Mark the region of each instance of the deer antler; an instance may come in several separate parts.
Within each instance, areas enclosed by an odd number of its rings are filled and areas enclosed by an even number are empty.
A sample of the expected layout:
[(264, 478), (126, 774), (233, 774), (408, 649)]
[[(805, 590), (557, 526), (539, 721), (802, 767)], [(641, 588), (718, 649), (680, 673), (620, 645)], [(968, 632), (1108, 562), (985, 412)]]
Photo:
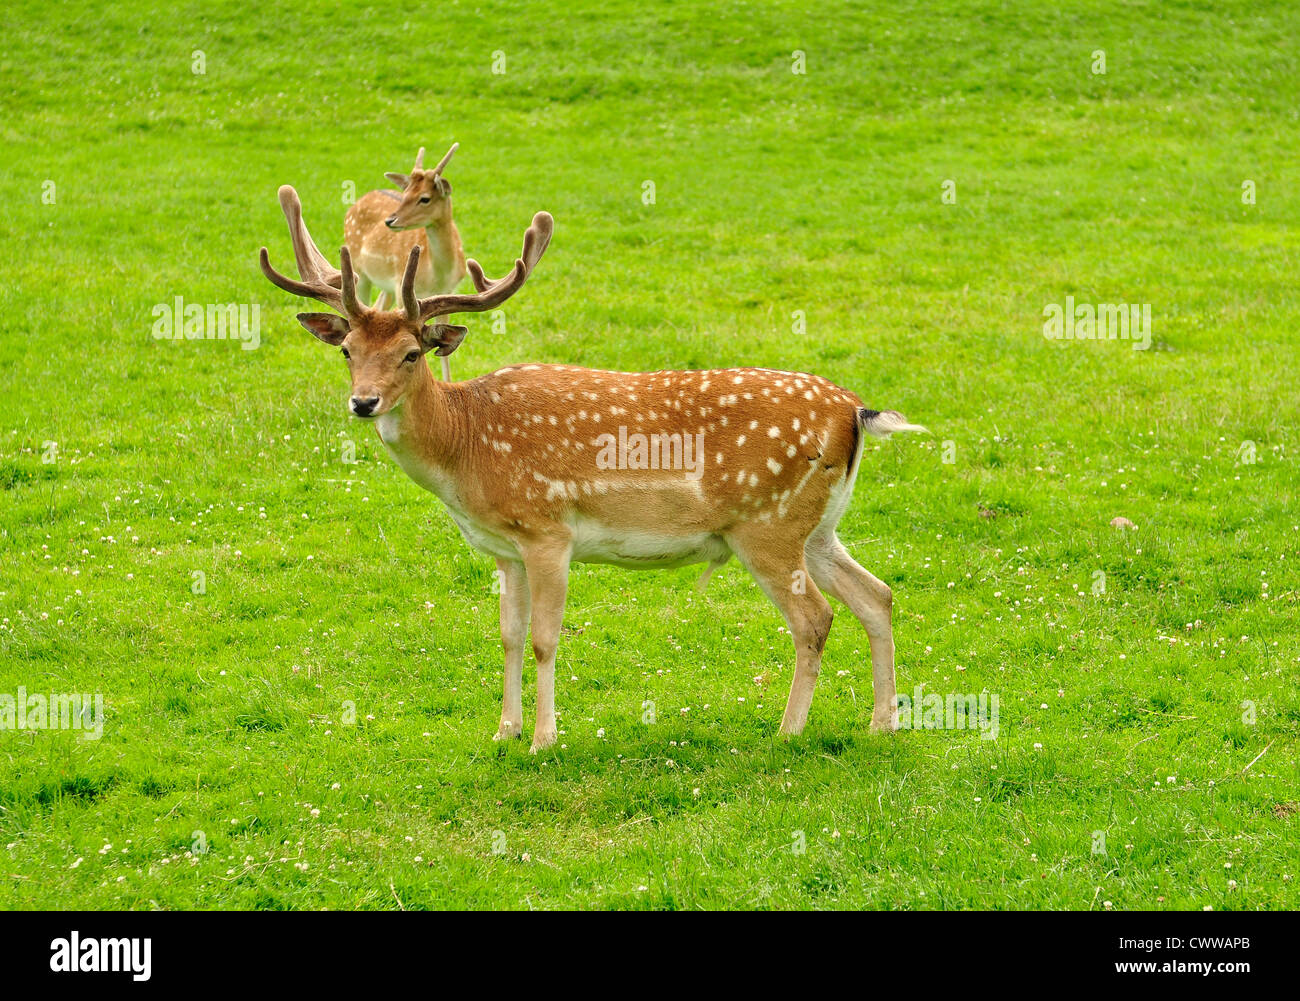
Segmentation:
[[(553, 230), (553, 218), (548, 212), (537, 212), (524, 236), (523, 249), (512, 270), (504, 277), (495, 281), (487, 279), (478, 263), (471, 259), (465, 263), (479, 292), (473, 295), (457, 294), (436, 295), (418, 301), (420, 319), (460, 312), (477, 312), (492, 309), (513, 295), (524, 283), (549, 244)], [(408, 262), (408, 275), (412, 267)]]
[(419, 304), (414, 291), (414, 285), (420, 254), (420, 247), (418, 243), (411, 248), (401, 286), (401, 295), (404, 308), (408, 319), (418, 322), (421, 318)]
[[(411, 178), (415, 172), (423, 171), (423, 159), (425, 152), (425, 147), (420, 147), (416, 157), (411, 175), (397, 172), (386, 172), (385, 177), (395, 184), (404, 189), (410, 184)], [(447, 153), (432, 170), (435, 177), (439, 176), (459, 147), (459, 142), (453, 144)], [(401, 192), (388, 192), (383, 192), (400, 201)]]
[(265, 276), (275, 285), (292, 294), (315, 299), (354, 319), (367, 310), (355, 298), (355, 277), (346, 246), (341, 251), (342, 271), (333, 267), (318, 250), (303, 222), (301, 202), (293, 187), (284, 184), (279, 190), (279, 200), (288, 225), (298, 271), (302, 280), (296, 281), (278, 272), (271, 266), (267, 249), (263, 247), (260, 252), (260, 265)]
[(435, 176), (441, 175), (441, 173), (457, 150), (459, 146), (459, 142), (454, 142), (448, 151), (433, 169)]

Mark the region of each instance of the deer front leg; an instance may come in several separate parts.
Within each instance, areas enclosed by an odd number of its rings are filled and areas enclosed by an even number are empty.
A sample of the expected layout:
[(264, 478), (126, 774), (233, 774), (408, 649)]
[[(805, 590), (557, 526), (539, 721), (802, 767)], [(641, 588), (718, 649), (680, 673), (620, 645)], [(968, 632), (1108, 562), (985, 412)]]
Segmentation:
[(537, 668), (536, 725), (530, 751), (535, 753), (554, 744), (557, 738), (554, 693), (555, 662), (567, 591), (570, 550), (567, 540), (564, 544), (550, 543), (530, 548), (524, 555), (532, 611), (531, 636)]
[(528, 580), (523, 564), (498, 558), (497, 563), (500, 592), (500, 627), (504, 658), (502, 713), (498, 731), (494, 739), (501, 740), (520, 737), (522, 733), (522, 667), (527, 636), (530, 601)]

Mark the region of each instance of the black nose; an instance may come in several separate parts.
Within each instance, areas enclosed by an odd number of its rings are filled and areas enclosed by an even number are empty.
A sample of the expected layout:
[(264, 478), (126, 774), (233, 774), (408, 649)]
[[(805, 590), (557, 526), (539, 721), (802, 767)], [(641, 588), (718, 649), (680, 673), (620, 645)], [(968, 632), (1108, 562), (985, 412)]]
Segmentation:
[(388, 217), (385, 221), (386, 225), (391, 228), (394, 224), (396, 220), (396, 215)]
[(350, 402), (353, 413), (358, 416), (365, 417), (371, 415), (374, 410), (380, 402), (380, 397), (375, 396), (366, 398), (352, 397)]

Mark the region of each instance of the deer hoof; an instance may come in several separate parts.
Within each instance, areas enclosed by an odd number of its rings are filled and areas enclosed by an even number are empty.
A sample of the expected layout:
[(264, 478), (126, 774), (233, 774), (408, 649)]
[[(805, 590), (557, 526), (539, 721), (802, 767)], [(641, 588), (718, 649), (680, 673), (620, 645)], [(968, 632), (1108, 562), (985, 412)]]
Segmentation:
[(892, 713), (887, 716), (881, 717), (873, 716), (869, 729), (869, 733), (891, 733), (900, 729), (899, 719), (896, 713)]

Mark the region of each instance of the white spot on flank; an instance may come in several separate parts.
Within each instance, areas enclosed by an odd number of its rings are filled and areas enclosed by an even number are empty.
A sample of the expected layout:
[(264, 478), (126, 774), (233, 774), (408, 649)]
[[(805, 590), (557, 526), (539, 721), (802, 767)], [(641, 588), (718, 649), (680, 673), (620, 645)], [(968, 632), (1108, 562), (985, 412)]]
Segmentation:
[(778, 427), (772, 426), (769, 430), (768, 435), (772, 438), (776, 438), (780, 436), (780, 431)]
[(780, 473), (782, 469), (782, 465), (770, 457), (767, 461), (767, 465), (771, 472), (775, 475)]

